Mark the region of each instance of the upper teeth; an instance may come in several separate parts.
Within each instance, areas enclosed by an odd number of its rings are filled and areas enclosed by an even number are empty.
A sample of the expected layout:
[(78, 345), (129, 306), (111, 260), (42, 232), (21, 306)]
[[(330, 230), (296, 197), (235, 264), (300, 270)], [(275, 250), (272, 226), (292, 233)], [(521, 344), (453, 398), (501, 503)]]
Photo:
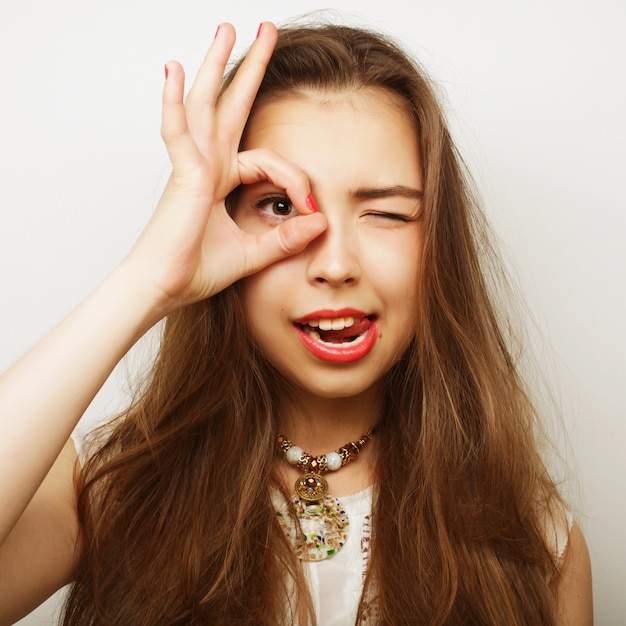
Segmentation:
[(332, 330), (342, 330), (353, 325), (355, 321), (353, 317), (342, 317), (342, 318), (310, 320), (305, 323), (314, 328), (318, 328), (325, 331)]

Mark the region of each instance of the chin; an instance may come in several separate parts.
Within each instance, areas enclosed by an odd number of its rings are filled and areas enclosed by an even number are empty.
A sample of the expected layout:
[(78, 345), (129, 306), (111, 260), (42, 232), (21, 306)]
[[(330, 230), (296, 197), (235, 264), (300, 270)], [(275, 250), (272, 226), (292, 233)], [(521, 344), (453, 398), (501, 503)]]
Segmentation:
[(335, 399), (344, 399), (355, 398), (370, 393), (378, 388), (379, 378), (368, 382), (362, 380), (359, 384), (355, 380), (356, 375), (346, 372), (345, 376), (335, 373), (325, 376), (319, 376), (312, 385), (310, 381), (293, 381), (297, 390), (309, 396), (330, 400)]

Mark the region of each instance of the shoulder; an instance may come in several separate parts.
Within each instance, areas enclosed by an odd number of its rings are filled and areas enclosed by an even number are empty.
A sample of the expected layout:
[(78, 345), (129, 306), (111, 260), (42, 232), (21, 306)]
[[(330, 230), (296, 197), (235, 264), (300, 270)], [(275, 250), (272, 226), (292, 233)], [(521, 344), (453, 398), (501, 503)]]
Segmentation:
[(557, 585), (558, 609), (557, 626), (592, 626), (593, 620), (592, 583), (590, 556), (586, 541), (580, 528), (577, 524), (573, 523), (568, 534), (568, 541), (559, 561), (560, 574)]
[(75, 476), (77, 456), (73, 441), (68, 441), (53, 466), (0, 550), (0, 623), (11, 623), (33, 609), (58, 589), (72, 580), (73, 572), (80, 551), (79, 538), (79, 528), (76, 506)]

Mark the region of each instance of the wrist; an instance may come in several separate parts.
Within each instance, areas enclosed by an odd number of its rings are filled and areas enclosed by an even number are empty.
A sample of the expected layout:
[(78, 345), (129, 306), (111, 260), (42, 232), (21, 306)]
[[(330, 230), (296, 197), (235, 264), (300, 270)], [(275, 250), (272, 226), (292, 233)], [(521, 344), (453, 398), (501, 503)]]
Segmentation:
[(129, 263), (123, 261), (113, 271), (100, 286), (97, 291), (102, 292), (105, 300), (103, 305), (119, 313), (118, 321), (130, 331), (134, 330), (135, 340), (140, 337), (152, 327), (176, 308), (171, 298), (162, 292), (146, 283), (142, 273), (131, 267)]

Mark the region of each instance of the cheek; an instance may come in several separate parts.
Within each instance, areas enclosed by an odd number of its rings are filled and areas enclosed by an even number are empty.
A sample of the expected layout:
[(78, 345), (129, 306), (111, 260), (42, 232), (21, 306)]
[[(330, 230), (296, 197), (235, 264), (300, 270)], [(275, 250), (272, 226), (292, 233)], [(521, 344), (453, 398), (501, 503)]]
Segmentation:
[(287, 331), (288, 317), (283, 304), (287, 297), (287, 291), (284, 286), (288, 281), (276, 280), (276, 274), (266, 270), (240, 281), (240, 288), (241, 300), (247, 320), (247, 325), (250, 337), (267, 361), (273, 364), (278, 370), (282, 371), (285, 355), (290, 354), (291, 346), (289, 336)]
[(241, 286), (241, 300), (247, 321), (247, 326), (252, 339), (265, 353), (268, 342), (271, 346), (271, 332), (276, 324), (276, 311), (270, 307), (266, 297), (265, 283), (254, 278), (250, 279), (245, 279)]
[(416, 302), (418, 297), (421, 268), (422, 251), (421, 230), (417, 234), (417, 238), (411, 238), (410, 244), (406, 246), (402, 254), (396, 255), (398, 266), (395, 268), (401, 280), (407, 299), (416, 306)]
[(259, 317), (263, 316), (267, 316), (270, 312), (271, 301), (268, 300), (268, 294), (271, 293), (271, 286), (270, 281), (266, 280), (264, 276), (257, 274), (253, 276), (245, 279), (241, 283), (241, 299), (246, 316), (249, 321), (250, 327), (254, 328)]
[(379, 249), (377, 254), (371, 256), (372, 261), (369, 265), (368, 273), (379, 287), (382, 292), (390, 302), (396, 303), (398, 299), (408, 301), (414, 301), (417, 297), (419, 277), (420, 256), (414, 247), (397, 246), (383, 250)]
[(286, 315), (284, 304), (289, 301), (290, 286), (294, 285), (293, 276), (280, 264), (275, 264), (270, 267), (240, 281), (240, 291), (243, 308), (253, 334), (257, 336), (261, 327), (277, 326)]

